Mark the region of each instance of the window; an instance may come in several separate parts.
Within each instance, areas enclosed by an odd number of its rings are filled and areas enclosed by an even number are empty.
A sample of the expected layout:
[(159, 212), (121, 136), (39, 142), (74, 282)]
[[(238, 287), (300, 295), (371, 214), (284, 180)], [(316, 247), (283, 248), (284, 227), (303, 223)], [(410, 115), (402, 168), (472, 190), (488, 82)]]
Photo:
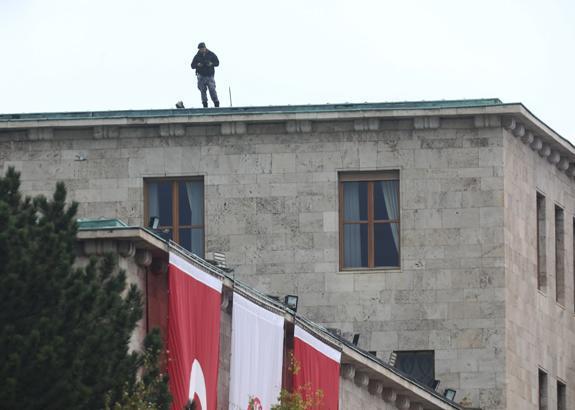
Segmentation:
[(397, 351), (396, 354), (395, 367), (407, 375), (424, 385), (432, 387), (436, 383), (435, 379), (434, 358), (434, 351)]
[(564, 255), (565, 251), (564, 246), (564, 212), (562, 208), (556, 205), (555, 208), (555, 268), (556, 290), (556, 301), (564, 306), (565, 302), (565, 283), (564, 260)]
[(179, 178), (175, 179), (150, 179), (145, 181), (145, 222), (154, 217), (159, 217), (159, 225), (157, 231), (163, 238), (172, 240), (199, 256), (204, 257), (204, 195), (203, 178)]
[(539, 368), (538, 376), (539, 408), (539, 410), (548, 410), (548, 403), (547, 405), (548, 399), (547, 378), (547, 374)]
[(537, 285), (539, 290), (545, 291), (547, 286), (546, 275), (546, 238), (545, 203), (545, 198), (542, 194), (538, 193), (536, 202), (537, 208)]
[(387, 268), (400, 267), (400, 224), (399, 201), (399, 176), (398, 171), (393, 172), (375, 172), (347, 174), (340, 174), (339, 181), (339, 197), (340, 269), (379, 268)]
[(566, 402), (567, 404), (566, 397), (566, 386), (563, 382), (557, 381), (557, 410), (565, 410), (567, 409)]

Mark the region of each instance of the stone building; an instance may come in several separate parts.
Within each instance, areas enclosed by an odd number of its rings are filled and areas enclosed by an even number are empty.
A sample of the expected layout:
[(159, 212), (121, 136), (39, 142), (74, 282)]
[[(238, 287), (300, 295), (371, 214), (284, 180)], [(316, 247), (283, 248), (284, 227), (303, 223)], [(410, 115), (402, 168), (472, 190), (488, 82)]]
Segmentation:
[(0, 115), (0, 172), (12, 165), (22, 173), (23, 190), (28, 194), (49, 193), (58, 179), (67, 183), (71, 198), (80, 203), (80, 216), (119, 218), (133, 225), (145, 225), (158, 218), (158, 231), (201, 256), (208, 252), (223, 251), (237, 278), (274, 295), (298, 294), (301, 313), (349, 338), (359, 334), (359, 346), (385, 360), (394, 357), (396, 367), (423, 382), (457, 390), (456, 401), (465, 406), (492, 409), (572, 408), (575, 401), (574, 342), (574, 199), (575, 148), (520, 104), (504, 104), (497, 99), (429, 102), (173, 110)]
[[(223, 291), (221, 307), (220, 340), (220, 356), (218, 374), (218, 409), (229, 409), (229, 401), (232, 321), (231, 306), (234, 291), (241, 287), (242, 295), (264, 308), (283, 315), (286, 323), (286, 336), (290, 335), (292, 341), (284, 344), (286, 350), (291, 343), (293, 352), (293, 328), (296, 321), (315, 337), (341, 352), (341, 361), (339, 387), (339, 409), (406, 410), (464, 410), (460, 406), (448, 400), (438, 392), (414, 382), (386, 363), (332, 335), (326, 330), (298, 316), (281, 304), (255, 290), (237, 283), (232, 275), (213, 266), (200, 258), (182, 253), (177, 253), (184, 259), (206, 273), (219, 279), (223, 277)], [(141, 289), (145, 302), (144, 316), (132, 338), (131, 348), (138, 349), (142, 344), (146, 332), (157, 326), (163, 335), (167, 335), (168, 280), (167, 276), (168, 254), (175, 251), (168, 243), (142, 228), (125, 226), (114, 220), (81, 221), (78, 237), (79, 250), (78, 265), (86, 264), (89, 257), (112, 253), (117, 255), (118, 267), (126, 271), (128, 280)], [(284, 384), (289, 376), (289, 361), (284, 361)]]

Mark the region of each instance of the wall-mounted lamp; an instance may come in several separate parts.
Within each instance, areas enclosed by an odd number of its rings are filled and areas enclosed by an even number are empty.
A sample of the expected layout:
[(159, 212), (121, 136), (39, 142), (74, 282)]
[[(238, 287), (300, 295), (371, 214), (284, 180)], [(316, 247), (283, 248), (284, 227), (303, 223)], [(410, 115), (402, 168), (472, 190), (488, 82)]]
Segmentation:
[(397, 358), (397, 352), (393, 351), (392, 351), (389, 358), (388, 363), (390, 366), (395, 367), (395, 365)]
[(154, 230), (158, 229), (159, 223), (159, 217), (155, 216), (151, 216), (149, 221), (148, 228), (150, 228)]
[(286, 295), (284, 299), (284, 304), (289, 307), (292, 311), (297, 312), (298, 302), (298, 296), (296, 295)]
[(455, 397), (456, 393), (456, 390), (450, 389), (445, 389), (443, 394), (446, 399), (453, 401)]

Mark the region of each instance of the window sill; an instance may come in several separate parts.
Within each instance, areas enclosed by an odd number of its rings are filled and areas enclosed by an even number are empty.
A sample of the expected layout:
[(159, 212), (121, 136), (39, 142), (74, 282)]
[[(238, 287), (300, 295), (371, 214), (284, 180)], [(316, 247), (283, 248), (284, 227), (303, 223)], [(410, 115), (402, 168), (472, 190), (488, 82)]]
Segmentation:
[(385, 273), (401, 273), (402, 271), (401, 267), (392, 267), (388, 268), (375, 268), (371, 269), (367, 268), (363, 268), (339, 270), (338, 274), (362, 274)]
[(537, 288), (538, 293), (542, 296), (546, 297), (546, 292), (544, 290), (538, 289)]

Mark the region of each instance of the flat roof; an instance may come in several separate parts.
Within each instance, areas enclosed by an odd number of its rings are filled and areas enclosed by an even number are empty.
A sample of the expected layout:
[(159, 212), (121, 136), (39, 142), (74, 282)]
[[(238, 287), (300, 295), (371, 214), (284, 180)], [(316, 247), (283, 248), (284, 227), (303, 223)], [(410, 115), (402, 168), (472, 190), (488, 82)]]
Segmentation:
[[(430, 116), (451, 117), (486, 115), (494, 115), (513, 120), (518, 119), (531, 132), (571, 162), (575, 164), (575, 146), (568, 140), (560, 135), (537, 117), (521, 103), (504, 103), (498, 98), (474, 99), (390, 102), (263, 106), (207, 108), (134, 110), (33, 113), (0, 114), (0, 131), (5, 131), (42, 128), (80, 128), (102, 126), (115, 126), (124, 127), (137, 126), (203, 124), (245, 123), (290, 121), (353, 120), (369, 118), (386, 119), (398, 119)], [(575, 168), (569, 170), (573, 175)]]
[(232, 107), (208, 108), (162, 109), (132, 110), (97, 111), (65, 112), (29, 113), (0, 114), (0, 122), (12, 122), (19, 121), (101, 119), (128, 118), (142, 118), (180, 116), (229, 115), (238, 114), (242, 115), (274, 113), (288, 114), (293, 113), (308, 113), (377, 110), (402, 110), (415, 109), (419, 110), (432, 109), (481, 107), (503, 105), (502, 101), (497, 98), (488, 98), (486, 99), (472, 99), (450, 100), (393, 102), (367, 103), (322, 104), (302, 105), (260, 106)]

